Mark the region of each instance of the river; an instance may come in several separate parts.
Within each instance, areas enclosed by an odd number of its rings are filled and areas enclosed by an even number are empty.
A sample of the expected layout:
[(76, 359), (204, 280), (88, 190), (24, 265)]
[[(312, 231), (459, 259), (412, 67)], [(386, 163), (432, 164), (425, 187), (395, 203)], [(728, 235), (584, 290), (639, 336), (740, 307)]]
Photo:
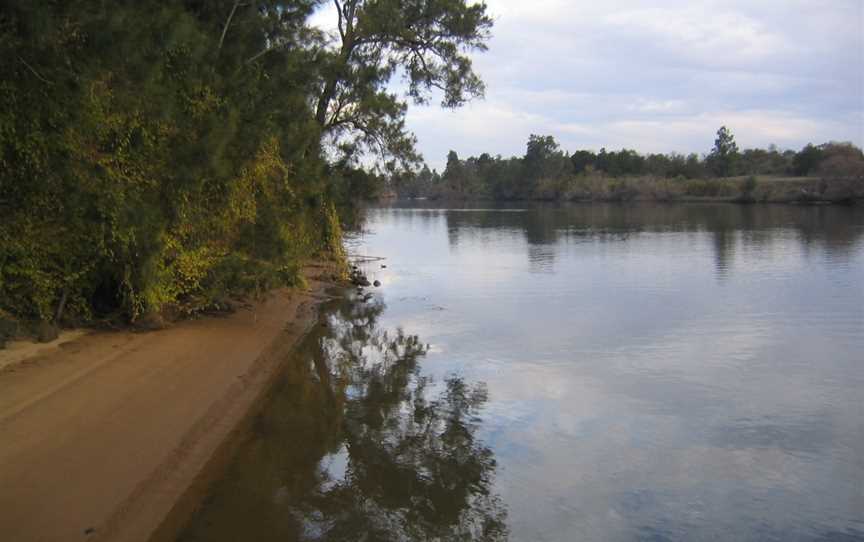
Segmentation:
[(179, 540), (487, 540), (552, 541), (715, 540), (864, 541), (864, 208), (755, 205), (600, 205), (437, 208), (427, 201), (370, 209), (362, 232), (350, 237), (348, 247), (368, 276), (383, 286), (328, 305), (322, 322), (287, 366), (224, 477), (218, 482)]

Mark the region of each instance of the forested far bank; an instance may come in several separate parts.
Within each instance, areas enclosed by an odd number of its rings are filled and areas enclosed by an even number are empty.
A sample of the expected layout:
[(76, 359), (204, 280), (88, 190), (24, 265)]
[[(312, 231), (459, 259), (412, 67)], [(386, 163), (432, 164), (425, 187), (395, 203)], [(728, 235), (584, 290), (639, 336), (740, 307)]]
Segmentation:
[(593, 151), (584, 149), (568, 152), (551, 136), (530, 135), (524, 155), (507, 158), (486, 153), (461, 159), (455, 151), (450, 151), (444, 171), (440, 173), (427, 167), (407, 174), (393, 176), (390, 180), (393, 190), (402, 197), (426, 197), (437, 199), (554, 200), (561, 201), (582, 200), (623, 201), (637, 199), (664, 201), (695, 199), (716, 199), (747, 202), (758, 201), (808, 202), (825, 201), (851, 201), (864, 197), (864, 153), (851, 143), (830, 142), (818, 145), (808, 144), (798, 151), (775, 148), (739, 150), (731, 131), (723, 126), (717, 133), (713, 148), (707, 154), (641, 154), (631, 149)]
[[(168, 312), (186, 314), (221, 305), (229, 296), (299, 283), (301, 264), (314, 256), (341, 258), (341, 223), (350, 218), (353, 201), (376, 196), (377, 176), (359, 166), (373, 161), (395, 167), (417, 161), (413, 137), (405, 128), (406, 100), (427, 101), (432, 87), (444, 91), (443, 106), (454, 107), (483, 92), (482, 83), (472, 70), (468, 52), (483, 49), (491, 23), (483, 5), (449, 0), (420, 0), (405, 2), (350, 0), (337, 2), (338, 29), (326, 34), (310, 24), (310, 16), (325, 4), (319, 0), (172, 0), (34, 2), (10, 0), (0, 4), (0, 260), (0, 339), (17, 332), (16, 322), (84, 323), (99, 320), (133, 322)], [(410, 94), (400, 99), (386, 87), (399, 66), (409, 71)]]

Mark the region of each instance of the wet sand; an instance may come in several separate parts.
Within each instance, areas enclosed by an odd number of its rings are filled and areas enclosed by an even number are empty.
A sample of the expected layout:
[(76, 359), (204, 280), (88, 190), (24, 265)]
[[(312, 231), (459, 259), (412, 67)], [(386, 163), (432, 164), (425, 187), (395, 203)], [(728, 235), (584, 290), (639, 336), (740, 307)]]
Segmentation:
[(247, 414), (265, 391), (292, 348), (317, 320), (317, 306), (324, 297), (323, 290), (332, 283), (311, 279), (308, 292), (277, 290), (252, 306), (223, 317), (214, 316), (180, 323), (164, 330), (143, 333), (127, 332), (93, 332), (4, 367), (0, 374), (0, 536), (5, 542), (58, 541), (139, 541), (170, 538), (194, 508), (209, 478), (230, 453), (231, 433), (239, 431)]

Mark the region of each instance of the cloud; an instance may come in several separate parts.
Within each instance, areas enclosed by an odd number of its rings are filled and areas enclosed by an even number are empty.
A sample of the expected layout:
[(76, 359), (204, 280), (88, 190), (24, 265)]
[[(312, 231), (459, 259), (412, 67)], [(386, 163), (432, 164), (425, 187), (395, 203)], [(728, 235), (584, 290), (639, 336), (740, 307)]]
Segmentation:
[(631, 146), (643, 151), (658, 152), (668, 152), (678, 150), (707, 151), (712, 144), (716, 129), (722, 125), (734, 127), (741, 148), (766, 147), (772, 143), (784, 148), (793, 148), (801, 146), (801, 142), (821, 142), (833, 139), (853, 139), (855, 134), (846, 130), (843, 124), (796, 116), (783, 111), (761, 110), (751, 110), (743, 111), (727, 110), (723, 111), (707, 111), (699, 114), (659, 119), (628, 119), (599, 124), (599, 130), (608, 141), (607, 147)]
[(646, 113), (665, 112), (670, 112), (679, 111), (685, 107), (686, 102), (682, 100), (654, 100), (643, 98), (639, 98), (636, 102), (628, 107), (628, 110)]
[(576, 2), (560, 0), (521, 1), (489, 0), (489, 9), (496, 20), (489, 51), (474, 57), (476, 67), (487, 83), (487, 99), (452, 112), (430, 107), (409, 109), (408, 126), (418, 135), (420, 150), (432, 165), (442, 169), (447, 150), (454, 149), (462, 156), (482, 154), (521, 155), (530, 133), (554, 135), (568, 151), (578, 148), (634, 148), (643, 152), (708, 152), (717, 127), (727, 124), (742, 147), (776, 145), (796, 149), (811, 141), (848, 140), (864, 145), (864, 4), (856, 0), (825, 3), (770, 0), (756, 3), (740, 1), (713, 2), (669, 1), (649, 7), (639, 1)]
[(472, 103), (460, 109), (444, 111), (431, 107), (419, 107), (409, 108), (407, 119), (408, 126), (415, 131), (420, 142), (420, 148), (428, 162), (442, 169), (448, 151), (455, 148), (462, 158), (471, 155), (478, 155), (487, 152), (506, 156), (522, 154), (527, 136), (515, 138), (513, 134), (528, 134), (543, 131), (548, 125), (548, 119), (540, 114), (531, 112), (524, 109), (511, 107), (509, 103), (488, 100)]
[[(495, 25), (487, 53), (474, 55), (475, 66), (487, 84), (487, 98), (452, 112), (434, 107), (410, 107), (406, 124), (418, 137), (420, 150), (432, 167), (443, 168), (447, 151), (456, 150), (462, 157), (483, 153), (521, 156), (530, 133), (553, 135), (570, 152), (579, 148), (632, 148), (644, 152), (707, 152), (719, 125), (728, 125), (742, 147), (773, 144), (796, 149), (811, 141), (848, 140), (864, 146), (864, 4), (859, 0), (806, 1), (802, 0), (720, 1), (668, 0), (648, 5), (640, 0), (575, 1), (569, 0), (487, 0)], [(313, 18), (313, 24), (333, 31), (336, 12), (329, 2)]]
[(731, 12), (708, 13), (699, 6), (675, 6), (671, 8), (651, 8), (613, 13), (606, 16), (604, 22), (614, 31), (639, 36), (647, 42), (653, 42), (672, 59), (696, 60), (701, 65), (724, 66), (730, 64), (737, 66), (739, 62), (751, 63), (793, 49), (792, 43), (760, 22), (741, 13)]
[(553, 134), (565, 149), (572, 151), (580, 148), (601, 149), (633, 148), (641, 152), (707, 152), (713, 143), (716, 131), (722, 124), (731, 127), (741, 148), (766, 147), (773, 143), (783, 148), (799, 148), (810, 141), (816, 143), (832, 140), (861, 140), (861, 134), (855, 132), (855, 124), (835, 120), (815, 118), (783, 110), (759, 109), (716, 109), (699, 111), (683, 100), (665, 100), (653, 101), (648, 99), (600, 101), (599, 109), (583, 116), (559, 114), (574, 102), (589, 103), (592, 97), (575, 96), (569, 101), (552, 93), (547, 103), (547, 115), (542, 115), (542, 107), (517, 107), (542, 101), (542, 96), (526, 97), (523, 93), (517, 105), (507, 101), (490, 101), (474, 103), (461, 110), (442, 112), (430, 107), (409, 109), (408, 122), (416, 131), (427, 160), (438, 168), (449, 150), (456, 150), (462, 158), (487, 152), (507, 156), (522, 156), (529, 134)]

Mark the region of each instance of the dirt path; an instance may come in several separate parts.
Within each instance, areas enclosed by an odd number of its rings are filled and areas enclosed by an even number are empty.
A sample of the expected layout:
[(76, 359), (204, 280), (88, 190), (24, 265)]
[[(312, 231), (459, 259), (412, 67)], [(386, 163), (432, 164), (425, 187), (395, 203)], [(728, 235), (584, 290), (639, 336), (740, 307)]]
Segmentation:
[(182, 323), (163, 331), (143, 333), (121, 332), (91, 333), (0, 372), (0, 539), (9, 542), (99, 540), (122, 541), (147, 541), (161, 524), (162, 535), (172, 530), (162, 521), (182, 522), (185, 508), (191, 507), (190, 486), (200, 485), (208, 464), (262, 393), (297, 340), (316, 322), (316, 308), (326, 283), (311, 281), (311, 293), (272, 292), (264, 302), (222, 318), (212, 317)]

